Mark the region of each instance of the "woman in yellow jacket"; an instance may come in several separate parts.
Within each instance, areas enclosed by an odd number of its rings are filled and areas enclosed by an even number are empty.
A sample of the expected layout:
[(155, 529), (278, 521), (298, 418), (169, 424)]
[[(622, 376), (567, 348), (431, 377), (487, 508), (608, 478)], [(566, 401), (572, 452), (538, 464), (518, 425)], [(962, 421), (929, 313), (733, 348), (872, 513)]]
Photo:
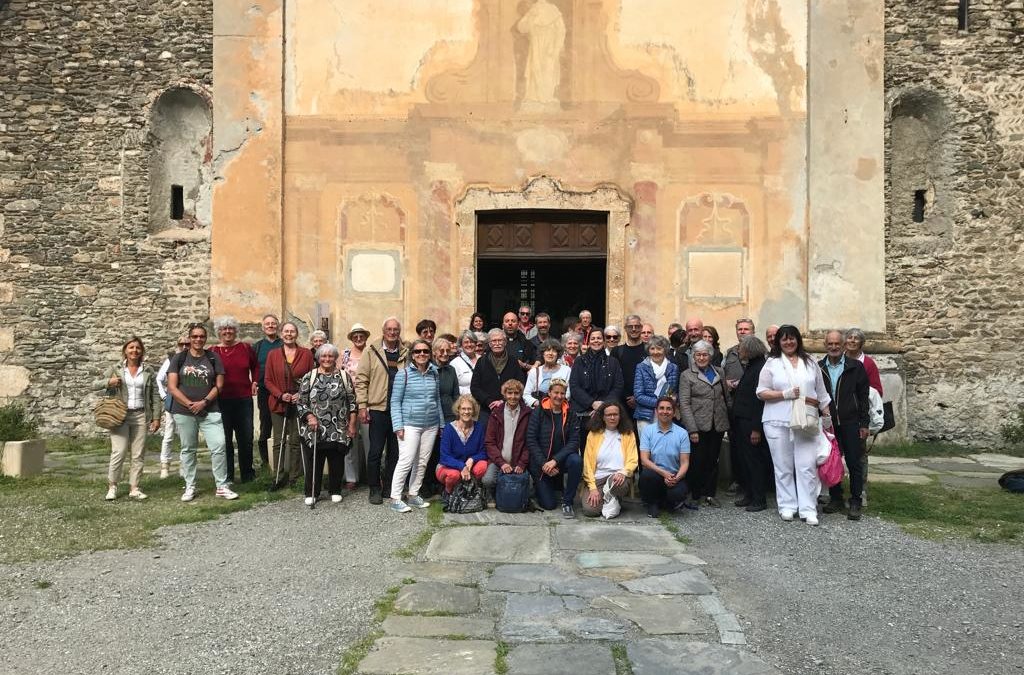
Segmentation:
[(603, 501), (602, 492), (606, 482), (611, 481), (613, 495), (620, 498), (627, 493), (630, 480), (638, 466), (637, 442), (631, 426), (618, 403), (606, 402), (598, 408), (592, 419), (583, 458), (583, 481), (589, 491), (582, 504), (584, 516), (593, 517), (600, 515)]

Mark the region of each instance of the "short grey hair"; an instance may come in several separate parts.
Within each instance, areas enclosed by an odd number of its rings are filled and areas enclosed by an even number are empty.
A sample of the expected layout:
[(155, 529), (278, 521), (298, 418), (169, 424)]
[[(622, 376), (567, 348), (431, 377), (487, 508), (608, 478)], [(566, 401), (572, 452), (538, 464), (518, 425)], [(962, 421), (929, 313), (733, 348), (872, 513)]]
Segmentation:
[(239, 323), (234, 316), (227, 315), (216, 318), (214, 322), (214, 331), (217, 332), (224, 328), (233, 328), (237, 331), (239, 328)]
[(749, 318), (740, 318), (736, 320), (734, 325), (738, 328), (739, 325), (745, 323), (750, 325), (752, 330), (756, 330), (755, 324), (753, 320)]
[(400, 321), (397, 316), (392, 315), (384, 319), (382, 323), (382, 332), (387, 323), (393, 321), (397, 323), (400, 330), (402, 325)]
[(847, 330), (844, 337), (848, 339), (852, 337), (856, 338), (860, 344), (862, 348), (866, 340), (866, 334), (860, 329), (855, 327)]
[(624, 317), (624, 324), (629, 322), (630, 320), (634, 319), (637, 321), (642, 323), (642, 319), (639, 315), (635, 314), (630, 314)]
[(665, 351), (666, 355), (671, 351), (671, 345), (669, 341), (665, 336), (656, 335), (651, 337), (645, 348), (645, 352), (649, 354), (651, 347), (660, 347)]
[(506, 343), (509, 341), (503, 329), (499, 328), (494, 328), (487, 332), (487, 339), (488, 343), (492, 338), (499, 336), (503, 338)]
[(691, 350), (694, 355), (698, 352), (705, 352), (709, 354), (713, 354), (713, 346), (707, 341), (701, 339), (692, 345)]
[(320, 346), (316, 351), (316, 357), (318, 361), (322, 355), (329, 354), (333, 354), (336, 358), (340, 356), (339, 349), (334, 345), (328, 342)]
[(621, 337), (622, 333), (619, 327), (613, 324), (608, 324), (610, 325), (604, 327), (603, 332), (604, 333), (608, 331), (613, 331), (617, 336)]
[(479, 338), (476, 332), (469, 330), (465, 330), (460, 334), (459, 339), (459, 344), (468, 339), (475, 343), (480, 342)]
[(766, 356), (768, 352), (767, 347), (757, 336), (752, 334), (743, 336), (738, 345), (738, 351), (740, 355), (745, 355), (748, 360)]
[(316, 330), (311, 332), (309, 336), (310, 341), (317, 337), (322, 338), (326, 340), (327, 336), (326, 332), (322, 330)]
[(570, 339), (573, 339), (578, 342), (582, 342), (582, 336), (578, 333), (572, 331), (564, 333), (561, 339), (563, 345), (567, 344)]
[(478, 344), (486, 344), (488, 339), (487, 334), (481, 331), (475, 331), (473, 333), (475, 337)]

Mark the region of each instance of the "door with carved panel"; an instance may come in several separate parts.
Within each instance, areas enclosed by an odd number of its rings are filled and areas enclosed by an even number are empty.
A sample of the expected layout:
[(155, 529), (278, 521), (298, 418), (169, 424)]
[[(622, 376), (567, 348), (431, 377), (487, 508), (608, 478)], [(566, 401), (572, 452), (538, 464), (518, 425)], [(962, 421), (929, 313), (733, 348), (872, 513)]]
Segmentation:
[(588, 309), (596, 316), (604, 316), (607, 248), (607, 213), (598, 211), (516, 210), (479, 212), (477, 218), (478, 309), (488, 317), (489, 325), (499, 325), (503, 314), (523, 304), (531, 306), (535, 312), (546, 311), (553, 317), (553, 332), (558, 332), (564, 320), (577, 315), (580, 310)]

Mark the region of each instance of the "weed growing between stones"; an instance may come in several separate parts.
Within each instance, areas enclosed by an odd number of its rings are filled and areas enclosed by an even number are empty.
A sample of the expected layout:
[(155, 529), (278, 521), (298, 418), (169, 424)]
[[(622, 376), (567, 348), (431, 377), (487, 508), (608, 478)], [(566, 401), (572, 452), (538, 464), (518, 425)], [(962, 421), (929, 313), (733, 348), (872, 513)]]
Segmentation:
[(434, 533), (445, 526), (444, 522), (443, 506), (440, 501), (433, 501), (427, 511), (426, 517), (427, 527), (406, 545), (396, 550), (394, 555), (403, 560), (410, 560), (423, 548), (427, 545)]
[(692, 540), (688, 536), (684, 535), (673, 517), (668, 512), (660, 513), (659, 520), (662, 524), (673, 536), (679, 543), (686, 545), (691, 544)]
[(378, 628), (368, 634), (350, 647), (343, 653), (340, 665), (336, 671), (337, 675), (353, 675), (357, 672), (359, 664), (365, 657), (376, 640), (384, 636), (384, 631)]
[(40, 589), (47, 589), (53, 586), (52, 582), (47, 580), (35, 579), (32, 583), (35, 588)]
[(1001, 436), (1006, 445), (1005, 450), (1012, 454), (1024, 456), (1024, 404), (1020, 404), (1016, 412), (1015, 418), (1002, 425), (1000, 431)]
[(507, 675), (509, 668), (507, 658), (510, 649), (507, 643), (499, 641), (496, 647), (496, 652), (494, 669), (497, 675)]
[(38, 434), (38, 425), (36, 420), (27, 413), (22, 406), (12, 403), (0, 406), (0, 442), (30, 440), (36, 438)]
[(633, 675), (633, 671), (627, 655), (627, 647), (623, 644), (615, 644), (611, 646), (611, 651), (615, 666), (616, 671), (616, 675)]

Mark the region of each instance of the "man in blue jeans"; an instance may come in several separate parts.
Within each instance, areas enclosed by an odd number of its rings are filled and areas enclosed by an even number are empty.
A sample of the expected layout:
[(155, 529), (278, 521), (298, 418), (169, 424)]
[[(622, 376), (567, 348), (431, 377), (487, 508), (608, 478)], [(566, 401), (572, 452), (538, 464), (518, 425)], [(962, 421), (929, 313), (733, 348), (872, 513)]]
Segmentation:
[(537, 504), (546, 511), (556, 508), (557, 503), (556, 492), (562, 491), (563, 518), (575, 518), (574, 501), (582, 476), (582, 462), (580, 454), (578, 425), (565, 399), (567, 384), (563, 379), (553, 378), (550, 383), (548, 394), (531, 416), (527, 430), (526, 444), (530, 454), (530, 471), (533, 479)]

